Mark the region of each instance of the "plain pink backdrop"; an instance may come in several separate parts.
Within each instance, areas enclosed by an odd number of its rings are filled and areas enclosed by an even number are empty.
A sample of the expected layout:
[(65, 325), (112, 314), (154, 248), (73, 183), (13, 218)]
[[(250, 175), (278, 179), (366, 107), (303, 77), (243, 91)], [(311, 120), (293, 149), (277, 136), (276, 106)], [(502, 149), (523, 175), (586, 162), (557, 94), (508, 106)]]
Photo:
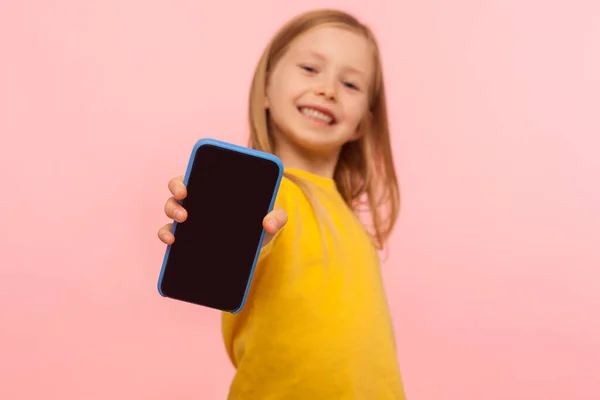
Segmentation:
[(533, 0), (307, 1), (285, 4), (279, 0), (235, 1), (29, 1), (5, 0), (0, 6), (0, 177), (2, 181), (0, 250), (0, 399), (224, 399), (233, 372), (222, 347), (218, 312), (159, 298), (155, 284), (164, 252), (155, 232), (166, 221), (163, 211), (169, 177), (183, 173), (192, 144), (205, 135), (244, 145), (246, 133), (246, 98), (254, 65), (272, 32), (294, 14), (314, 7), (339, 6), (356, 13), (374, 27), (383, 51), (394, 147), (403, 195), (402, 215), (384, 269), (396, 330), (407, 393), (410, 400), (598, 400), (600, 396), (600, 4), (597, 0), (549, 1)]

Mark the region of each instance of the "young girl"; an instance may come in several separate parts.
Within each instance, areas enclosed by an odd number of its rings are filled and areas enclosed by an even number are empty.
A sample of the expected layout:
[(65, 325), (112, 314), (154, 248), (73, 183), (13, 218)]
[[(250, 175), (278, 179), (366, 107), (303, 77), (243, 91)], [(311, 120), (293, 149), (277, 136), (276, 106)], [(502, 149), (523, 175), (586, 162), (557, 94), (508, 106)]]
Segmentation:
[[(237, 370), (229, 392), (229, 400), (344, 400), (400, 400), (405, 398), (397, 360), (393, 330), (381, 276), (377, 250), (382, 248), (398, 216), (399, 192), (391, 152), (381, 65), (376, 40), (368, 28), (346, 13), (332, 10), (319, 10), (300, 15), (288, 23), (275, 35), (259, 61), (251, 87), (249, 110), (252, 148), (276, 154), (286, 167), (274, 210), (264, 218), (264, 227), (268, 235), (260, 255), (246, 305), (239, 314), (224, 313), (222, 327), (226, 351)], [(164, 208), (168, 217), (183, 223), (188, 214), (177, 202), (187, 195), (181, 176), (168, 182), (172, 195)], [(170, 223), (157, 232), (166, 245), (174, 242)], [(367, 210), (372, 229), (370, 235), (359, 219), (361, 206)]]

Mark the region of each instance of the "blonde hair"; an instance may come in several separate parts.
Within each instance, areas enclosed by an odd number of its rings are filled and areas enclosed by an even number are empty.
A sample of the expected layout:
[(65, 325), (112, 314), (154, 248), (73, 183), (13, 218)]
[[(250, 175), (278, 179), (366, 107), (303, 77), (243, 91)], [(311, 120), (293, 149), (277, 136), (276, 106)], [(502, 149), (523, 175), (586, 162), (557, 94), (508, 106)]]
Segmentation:
[[(392, 231), (398, 216), (400, 199), (398, 182), (394, 166), (390, 142), (385, 93), (378, 45), (371, 30), (351, 15), (339, 10), (324, 9), (307, 12), (292, 19), (277, 32), (264, 51), (255, 70), (249, 97), (249, 116), (250, 130), (249, 147), (270, 153), (274, 152), (274, 143), (269, 121), (268, 112), (265, 108), (265, 91), (270, 72), (285, 53), (292, 41), (300, 35), (314, 28), (324, 25), (336, 25), (356, 32), (364, 36), (370, 43), (374, 51), (375, 65), (375, 73), (371, 87), (369, 111), (372, 117), (358, 128), (364, 130), (361, 139), (343, 145), (334, 174), (334, 178), (338, 190), (348, 205), (359, 216), (361, 212), (367, 211), (370, 217), (370, 233), (377, 248), (381, 250)], [(285, 175), (300, 185), (317, 210), (318, 205), (311, 193), (310, 186), (303, 183), (293, 177)]]

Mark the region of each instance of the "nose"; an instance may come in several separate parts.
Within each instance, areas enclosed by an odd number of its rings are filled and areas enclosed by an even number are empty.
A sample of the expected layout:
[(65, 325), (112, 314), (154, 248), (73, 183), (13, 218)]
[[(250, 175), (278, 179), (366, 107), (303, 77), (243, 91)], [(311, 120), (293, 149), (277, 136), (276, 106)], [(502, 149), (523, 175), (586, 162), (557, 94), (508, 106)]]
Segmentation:
[(319, 84), (317, 92), (318, 95), (323, 97), (329, 101), (334, 101), (337, 96), (337, 91), (335, 83), (332, 79), (328, 78), (324, 78)]

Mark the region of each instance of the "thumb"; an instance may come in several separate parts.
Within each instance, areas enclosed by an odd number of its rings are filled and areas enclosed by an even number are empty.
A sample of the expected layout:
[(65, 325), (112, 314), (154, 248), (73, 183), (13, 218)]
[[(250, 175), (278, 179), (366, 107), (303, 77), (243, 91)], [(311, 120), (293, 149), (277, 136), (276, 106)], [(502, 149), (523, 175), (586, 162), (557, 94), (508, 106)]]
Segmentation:
[(265, 238), (263, 242), (263, 247), (267, 245), (280, 230), (284, 227), (288, 220), (288, 214), (284, 210), (280, 209), (273, 209), (263, 220), (263, 227), (266, 233)]

